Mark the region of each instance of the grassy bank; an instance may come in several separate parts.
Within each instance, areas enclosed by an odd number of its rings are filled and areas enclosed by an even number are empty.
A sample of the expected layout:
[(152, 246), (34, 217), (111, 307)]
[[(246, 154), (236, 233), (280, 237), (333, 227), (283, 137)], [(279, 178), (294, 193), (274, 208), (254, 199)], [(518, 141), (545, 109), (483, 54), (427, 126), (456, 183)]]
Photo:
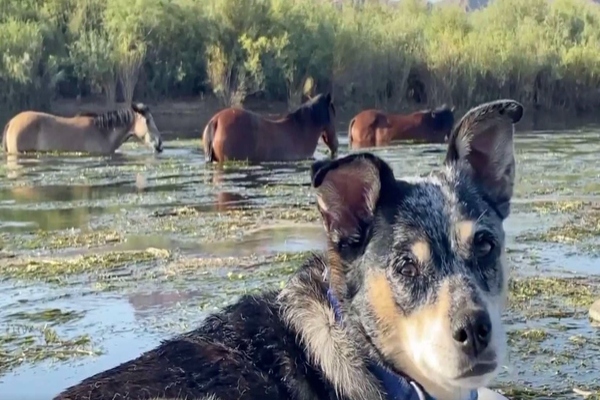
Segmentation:
[(223, 105), (239, 103), (250, 97), (287, 101), (291, 107), (301, 102), (303, 92), (333, 90), (339, 105), (401, 107), (432, 105), (446, 102), (463, 109), (492, 98), (510, 97), (541, 108), (586, 112), (600, 107), (600, 7), (587, 0), (492, 0), (486, 8), (469, 13), (457, 6), (428, 5), (422, 0), (405, 0), (394, 6), (377, 4), (355, 7), (350, 1), (336, 4), (315, 0), (136, 0), (126, 3), (119, 0), (1, 0), (0, 15), (0, 100), (6, 113), (25, 108), (46, 108), (54, 98), (102, 96), (109, 104), (133, 98), (151, 100), (203, 95), (216, 96)]

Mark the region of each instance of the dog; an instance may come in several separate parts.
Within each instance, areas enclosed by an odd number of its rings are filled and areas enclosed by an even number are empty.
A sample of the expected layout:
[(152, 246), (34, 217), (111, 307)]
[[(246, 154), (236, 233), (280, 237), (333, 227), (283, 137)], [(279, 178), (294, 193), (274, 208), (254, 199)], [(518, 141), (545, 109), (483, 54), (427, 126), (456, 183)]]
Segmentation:
[(502, 222), (509, 216), (515, 178), (514, 125), (522, 119), (524, 106), (513, 100), (498, 100), (472, 108), (451, 131), (442, 167), (426, 176), (397, 179), (391, 167), (382, 159), (368, 152), (354, 153), (338, 159), (318, 161), (311, 166), (311, 178), (327, 239), (327, 251), (309, 257), (280, 291), (266, 291), (258, 295), (248, 295), (217, 313), (209, 316), (199, 328), (165, 342), (133, 360), (93, 376), (59, 394), (54, 400), (150, 399), (154, 398), (220, 400), (380, 400), (421, 399), (458, 400), (478, 398), (478, 388), (484, 388), (496, 376), (506, 354), (506, 338), (500, 318), (507, 296), (509, 270), (505, 260), (505, 235)]

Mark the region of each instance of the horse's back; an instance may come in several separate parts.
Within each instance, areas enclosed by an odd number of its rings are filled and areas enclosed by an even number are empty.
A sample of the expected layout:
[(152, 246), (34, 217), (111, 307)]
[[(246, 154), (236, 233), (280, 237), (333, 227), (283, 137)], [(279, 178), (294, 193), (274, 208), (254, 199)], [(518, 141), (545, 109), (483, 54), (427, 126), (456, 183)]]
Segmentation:
[(368, 147), (375, 146), (377, 143), (377, 131), (380, 129), (384, 129), (387, 125), (387, 114), (381, 110), (373, 109), (360, 111), (352, 120), (349, 127), (349, 136), (353, 148)]
[(13, 127), (26, 126), (31, 123), (46, 119), (46, 118), (51, 115), (43, 112), (27, 110), (20, 112), (11, 118), (9, 122)]
[(433, 110), (424, 110), (402, 115), (393, 115), (389, 117), (392, 128), (389, 133), (389, 141), (402, 140), (408, 140), (421, 143), (443, 143), (445, 135), (449, 134), (453, 125), (453, 115), (450, 110), (450, 117), (437, 113), (435, 118)]
[(89, 118), (73, 118), (57, 116), (47, 113), (36, 111), (23, 111), (13, 117), (8, 123), (5, 131), (4, 144), (4, 148), (7, 153), (19, 153), (33, 151), (51, 151), (62, 150), (66, 151), (74, 149), (73, 145), (78, 144), (75, 139), (80, 132), (84, 132), (89, 127), (90, 123)]
[(212, 119), (217, 121), (219, 126), (227, 129), (227, 133), (232, 132), (237, 133), (239, 129), (243, 128), (256, 119), (261, 117), (259, 115), (250, 111), (241, 108), (231, 107), (219, 111)]
[(4, 131), (3, 136), (4, 151), (8, 153), (16, 153), (24, 151), (30, 151), (35, 150), (33, 144), (37, 141), (42, 125), (51, 115), (41, 112), (28, 110), (20, 112), (11, 118), (7, 124)]
[(261, 131), (260, 127), (263, 120), (259, 115), (247, 110), (232, 107), (224, 109), (215, 114), (207, 124), (203, 134), (203, 140), (206, 156), (212, 157), (211, 161), (216, 161), (221, 162), (229, 160), (250, 160), (254, 158), (254, 151), (256, 144), (256, 133)]
[(382, 118), (386, 118), (386, 113), (380, 110), (374, 109), (367, 109), (369, 110), (364, 110), (357, 114), (354, 118), (354, 126), (359, 129), (367, 127), (371, 127), (379, 123)]

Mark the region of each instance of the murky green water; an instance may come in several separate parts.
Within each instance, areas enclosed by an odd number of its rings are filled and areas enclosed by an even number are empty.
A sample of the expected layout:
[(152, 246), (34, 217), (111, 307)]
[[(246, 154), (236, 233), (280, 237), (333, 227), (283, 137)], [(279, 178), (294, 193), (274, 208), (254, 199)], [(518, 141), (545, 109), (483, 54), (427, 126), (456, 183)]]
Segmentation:
[[(164, 154), (154, 155), (136, 144), (127, 144), (118, 155), (108, 158), (62, 157), (53, 156), (9, 158), (0, 165), (0, 396), (9, 399), (47, 399), (85, 377), (132, 358), (158, 344), (161, 339), (193, 328), (210, 312), (234, 300), (241, 294), (283, 284), (306, 251), (323, 249), (323, 235), (309, 186), (308, 163), (215, 167), (205, 165), (197, 140), (166, 141)], [(532, 398), (577, 398), (572, 389), (597, 390), (600, 386), (600, 331), (587, 321), (587, 308), (600, 294), (600, 130), (589, 130), (560, 133), (520, 134), (516, 146), (518, 154), (518, 183), (512, 215), (507, 222), (508, 247), (515, 278), (511, 308), (505, 315), (511, 340), (511, 358), (497, 384), (517, 392), (530, 388)], [(421, 174), (438, 165), (443, 157), (442, 145), (403, 145), (374, 151), (391, 163), (397, 176)], [(521, 392), (513, 398), (529, 398)]]

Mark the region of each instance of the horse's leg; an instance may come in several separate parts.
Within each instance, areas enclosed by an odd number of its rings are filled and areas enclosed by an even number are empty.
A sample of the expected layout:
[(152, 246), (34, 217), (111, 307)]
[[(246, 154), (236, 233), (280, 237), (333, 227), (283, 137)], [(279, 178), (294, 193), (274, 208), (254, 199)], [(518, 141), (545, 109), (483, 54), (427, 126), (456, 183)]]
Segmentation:
[(214, 148), (214, 143), (215, 133), (217, 126), (217, 121), (211, 119), (206, 126), (204, 130), (202, 140), (203, 138), (203, 149), (205, 157), (205, 163), (211, 163), (216, 161), (215, 153)]

